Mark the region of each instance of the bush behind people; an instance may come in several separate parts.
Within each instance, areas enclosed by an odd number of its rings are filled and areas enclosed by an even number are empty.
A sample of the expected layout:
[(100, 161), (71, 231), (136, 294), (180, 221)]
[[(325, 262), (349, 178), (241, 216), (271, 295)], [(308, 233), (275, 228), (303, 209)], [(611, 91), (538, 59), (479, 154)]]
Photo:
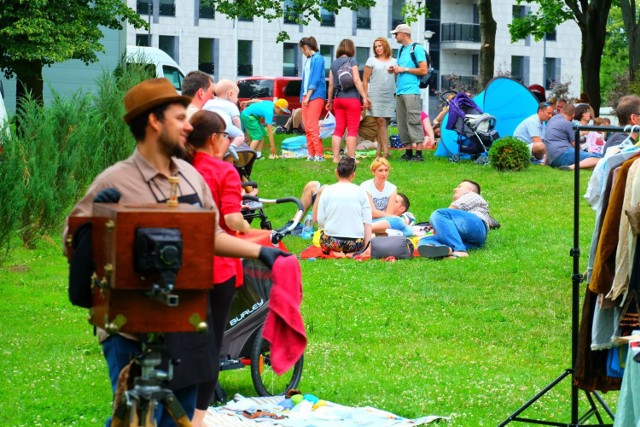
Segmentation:
[(0, 157), (2, 172), (0, 176), (0, 188), (7, 189), (0, 192), (0, 214), (3, 219), (0, 223), (0, 264), (8, 252), (12, 239), (19, 235), (24, 247), (32, 248), (38, 238), (58, 232), (60, 225), (75, 201), (81, 197), (92, 180), (100, 171), (131, 154), (135, 146), (135, 142), (122, 118), (124, 112), (122, 101), (126, 89), (150, 76), (145, 68), (125, 67), (113, 75), (105, 72), (97, 81), (98, 87), (95, 94), (80, 92), (64, 99), (57, 93), (46, 108), (32, 99), (27, 99), (18, 113), (21, 126), (18, 135), (14, 131), (4, 144)]
[(494, 142), (489, 151), (489, 156), (490, 164), (499, 171), (521, 171), (529, 167), (531, 163), (529, 151), (527, 145), (518, 139), (513, 137), (503, 137)]

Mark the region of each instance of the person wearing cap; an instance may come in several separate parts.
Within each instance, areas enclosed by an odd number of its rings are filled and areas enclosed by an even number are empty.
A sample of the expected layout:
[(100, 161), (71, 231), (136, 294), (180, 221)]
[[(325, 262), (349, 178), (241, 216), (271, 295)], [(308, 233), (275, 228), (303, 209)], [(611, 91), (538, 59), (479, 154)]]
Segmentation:
[[(396, 116), (399, 135), (406, 147), (406, 152), (401, 158), (402, 160), (423, 161), (422, 153), (424, 138), (420, 117), (422, 109), (420, 97), (419, 76), (428, 74), (428, 69), (425, 50), (418, 42), (413, 45), (417, 65), (413, 60), (410, 52), (412, 43), (411, 36), (411, 28), (405, 24), (399, 24), (391, 33), (402, 46), (398, 52), (397, 65), (388, 67), (388, 72), (396, 74)], [(412, 144), (416, 145), (416, 156), (413, 155)]]
[[(186, 108), (192, 100), (187, 96), (178, 94), (170, 81), (162, 77), (144, 81), (131, 88), (124, 96), (125, 120), (137, 143), (135, 151), (130, 157), (111, 166), (96, 177), (83, 197), (72, 210), (69, 216), (91, 216), (94, 203), (121, 203), (137, 205), (167, 202), (170, 192), (169, 177), (179, 177), (178, 201), (200, 206), (218, 213), (211, 191), (204, 179), (193, 166), (177, 157), (183, 156), (187, 139), (192, 127), (186, 117)], [(182, 363), (173, 366), (173, 378), (162, 386), (171, 389), (189, 418), (193, 415), (198, 384), (213, 377), (214, 367), (218, 362), (210, 356), (215, 344), (209, 340), (204, 340), (192, 333), (165, 333), (166, 348), (161, 369), (166, 370), (168, 361), (180, 359)], [(140, 337), (127, 334), (109, 335), (98, 327), (97, 333), (108, 366), (112, 389), (115, 394), (119, 374), (141, 350)], [(291, 255), (275, 248), (265, 247), (228, 235), (216, 222), (215, 254), (221, 256), (259, 259), (271, 267), (278, 257)], [(168, 427), (176, 425), (169, 415), (159, 407), (157, 415), (159, 427)], [(68, 217), (63, 232), (63, 242), (67, 241)]]
[(258, 153), (258, 158), (262, 157), (261, 153), (265, 134), (265, 130), (261, 123), (263, 119), (266, 126), (270, 145), (270, 153), (269, 158), (273, 159), (277, 158), (276, 149), (274, 141), (273, 122), (274, 114), (290, 114), (287, 101), (281, 98), (274, 101), (262, 101), (249, 104), (242, 112), (240, 116), (242, 125), (249, 136), (251, 140), (250, 147)]
[(182, 84), (182, 93), (191, 98), (191, 101), (187, 108), (187, 119), (189, 119), (193, 114), (201, 109), (203, 105), (214, 97), (214, 83), (212, 78), (207, 74), (198, 70), (189, 72), (186, 76)]

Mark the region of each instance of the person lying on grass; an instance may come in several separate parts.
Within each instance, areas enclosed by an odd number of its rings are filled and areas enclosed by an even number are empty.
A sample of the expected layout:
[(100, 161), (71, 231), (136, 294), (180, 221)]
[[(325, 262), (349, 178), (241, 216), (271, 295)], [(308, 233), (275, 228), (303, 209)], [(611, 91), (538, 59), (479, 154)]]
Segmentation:
[(453, 201), (448, 208), (439, 209), (433, 212), (430, 217), (430, 223), (434, 230), (434, 235), (422, 237), (418, 244), (418, 253), (424, 258), (455, 258), (468, 256), (468, 250), (481, 248), (485, 244), (489, 228), (498, 226), (496, 221), (490, 216), (488, 202), (480, 195), (481, 189), (479, 184), (470, 180), (464, 180), (454, 189)]

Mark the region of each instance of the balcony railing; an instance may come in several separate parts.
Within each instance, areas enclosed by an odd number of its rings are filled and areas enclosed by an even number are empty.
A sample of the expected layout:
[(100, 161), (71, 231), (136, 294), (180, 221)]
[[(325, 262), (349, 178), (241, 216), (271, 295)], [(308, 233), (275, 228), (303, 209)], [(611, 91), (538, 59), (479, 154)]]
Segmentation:
[(480, 28), (479, 24), (465, 24), (447, 23), (442, 25), (441, 42), (469, 42), (480, 43)]
[(445, 91), (452, 90), (459, 92), (460, 91), (468, 91), (475, 94), (477, 88), (478, 78), (477, 76), (462, 76), (454, 74), (450, 74), (448, 75), (442, 75), (441, 84), (441, 91)]

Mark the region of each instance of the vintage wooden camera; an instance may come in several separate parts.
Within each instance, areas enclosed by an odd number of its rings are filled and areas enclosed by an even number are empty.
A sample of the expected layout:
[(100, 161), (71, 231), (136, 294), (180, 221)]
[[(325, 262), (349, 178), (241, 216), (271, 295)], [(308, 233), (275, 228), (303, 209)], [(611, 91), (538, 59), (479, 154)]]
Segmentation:
[[(82, 223), (91, 222), (92, 254), (94, 269), (91, 279), (92, 304), (89, 322), (111, 333), (190, 332), (201, 332), (207, 329), (206, 318), (208, 299), (207, 292), (212, 287), (213, 275), (214, 238), (216, 219), (214, 211), (183, 204), (173, 207), (166, 204), (132, 205), (95, 203), (92, 217), (69, 217), (69, 237)], [(72, 246), (71, 241), (66, 241), (70, 251)]]

